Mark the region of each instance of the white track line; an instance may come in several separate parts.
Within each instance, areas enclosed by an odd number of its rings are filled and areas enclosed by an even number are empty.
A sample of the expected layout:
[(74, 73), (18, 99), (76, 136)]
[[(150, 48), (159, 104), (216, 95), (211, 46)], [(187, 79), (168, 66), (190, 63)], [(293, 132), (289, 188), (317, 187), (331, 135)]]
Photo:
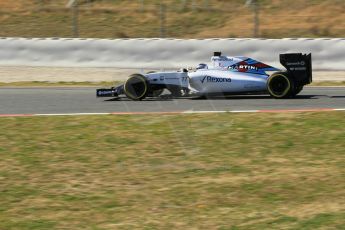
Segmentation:
[(213, 113), (221, 113), (232, 112), (230, 111), (192, 111), (188, 110), (188, 111), (181, 112), (184, 114), (198, 114)]
[(226, 113), (283, 113), (290, 112), (288, 113), (295, 112), (315, 112), (338, 111), (345, 111), (345, 108), (311, 108), (309, 109), (283, 109), (261, 110), (234, 110), (224, 111), (226, 110), (218, 111), (189, 111), (191, 110), (183, 111), (161, 112), (119, 112), (97, 113), (68, 113), (40, 114), (0, 114), (0, 117), (22, 117), (45, 116), (78, 116), (101, 115), (167, 115), (190, 114), (203, 114)]

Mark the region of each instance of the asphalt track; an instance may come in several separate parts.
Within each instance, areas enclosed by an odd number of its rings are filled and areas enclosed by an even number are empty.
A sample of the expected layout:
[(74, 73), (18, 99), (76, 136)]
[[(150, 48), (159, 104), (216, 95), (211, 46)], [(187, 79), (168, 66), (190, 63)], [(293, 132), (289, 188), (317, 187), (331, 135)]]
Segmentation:
[(110, 100), (107, 98), (95, 98), (95, 88), (59, 88), (0, 88), (0, 115), (9, 114), (50, 114), (73, 113), (87, 113), (140, 112), (171, 112), (194, 111), (221, 111), (266, 110), (297, 110), (320, 109), (341, 109), (345, 108), (345, 87), (306, 87), (299, 96), (293, 99), (274, 99), (267, 95), (235, 96), (230, 96), (226, 98), (196, 99), (152, 99), (140, 101), (131, 101), (125, 98), (118, 100)]

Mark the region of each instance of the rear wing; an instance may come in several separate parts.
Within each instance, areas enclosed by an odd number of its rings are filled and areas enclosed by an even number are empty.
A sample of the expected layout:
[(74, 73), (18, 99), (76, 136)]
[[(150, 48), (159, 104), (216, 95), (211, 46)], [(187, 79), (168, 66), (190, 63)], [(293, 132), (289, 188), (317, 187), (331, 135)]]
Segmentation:
[(312, 82), (312, 62), (311, 53), (307, 54), (297, 53), (288, 53), (284, 54), (280, 54), (280, 63), (284, 66), (294, 79), (297, 84), (300, 85), (304, 85), (308, 84)]

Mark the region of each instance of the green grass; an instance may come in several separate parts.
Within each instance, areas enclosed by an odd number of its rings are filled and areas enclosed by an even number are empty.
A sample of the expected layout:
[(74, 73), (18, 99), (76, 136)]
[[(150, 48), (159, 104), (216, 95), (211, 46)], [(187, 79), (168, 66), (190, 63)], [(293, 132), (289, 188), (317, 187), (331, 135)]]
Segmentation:
[(345, 163), (344, 159), (345, 143), (345, 121), (343, 112), (318, 113), (176, 115), (51, 117), (0, 118), (0, 225), (0, 229), (189, 229), (341, 229), (345, 224)]

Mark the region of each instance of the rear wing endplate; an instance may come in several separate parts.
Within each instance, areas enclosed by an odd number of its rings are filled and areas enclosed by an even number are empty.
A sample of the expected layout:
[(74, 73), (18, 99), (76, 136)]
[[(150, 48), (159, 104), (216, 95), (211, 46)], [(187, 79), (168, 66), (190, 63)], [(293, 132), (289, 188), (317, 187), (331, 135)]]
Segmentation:
[(297, 53), (288, 53), (284, 54), (280, 54), (280, 62), (287, 70), (295, 80), (295, 82), (299, 85), (304, 85), (308, 84), (312, 82), (312, 62), (311, 53), (307, 54)]

